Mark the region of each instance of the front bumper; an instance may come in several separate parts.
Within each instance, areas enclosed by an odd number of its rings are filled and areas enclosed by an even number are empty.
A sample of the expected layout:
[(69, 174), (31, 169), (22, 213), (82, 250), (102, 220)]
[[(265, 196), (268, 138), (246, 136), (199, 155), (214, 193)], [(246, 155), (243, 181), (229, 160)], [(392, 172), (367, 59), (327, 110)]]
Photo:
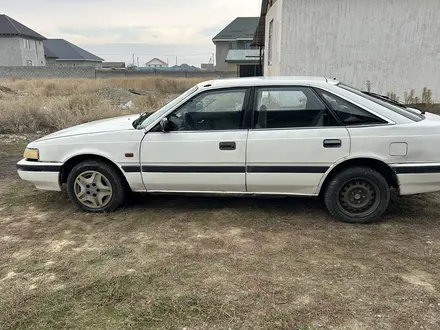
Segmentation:
[(31, 161), (26, 161), (28, 160), (24, 159), (17, 163), (17, 172), (21, 179), (28, 181), (34, 184), (36, 188), (42, 190), (61, 191), (60, 182), (60, 174), (63, 163), (47, 163)]

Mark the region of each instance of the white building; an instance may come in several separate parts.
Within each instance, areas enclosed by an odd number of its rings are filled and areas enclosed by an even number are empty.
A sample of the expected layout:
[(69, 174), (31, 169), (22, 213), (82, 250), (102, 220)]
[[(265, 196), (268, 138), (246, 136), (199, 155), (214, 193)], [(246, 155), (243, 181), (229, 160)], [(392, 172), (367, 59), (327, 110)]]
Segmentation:
[(168, 67), (168, 63), (165, 62), (157, 58), (155, 58), (147, 62), (145, 66), (151, 68), (161, 68)]
[(264, 46), (264, 74), (268, 76), (287, 75), (312, 75), (332, 77), (359, 88), (367, 89), (367, 80), (371, 86), (371, 91), (383, 94), (394, 92), (403, 102), (405, 93), (414, 88), (419, 95), (424, 86), (432, 90), (434, 100), (440, 100), (440, 23), (438, 16), (440, 12), (440, 0), (299, 0), (263, 0), (260, 22), (254, 41), (257, 45)]

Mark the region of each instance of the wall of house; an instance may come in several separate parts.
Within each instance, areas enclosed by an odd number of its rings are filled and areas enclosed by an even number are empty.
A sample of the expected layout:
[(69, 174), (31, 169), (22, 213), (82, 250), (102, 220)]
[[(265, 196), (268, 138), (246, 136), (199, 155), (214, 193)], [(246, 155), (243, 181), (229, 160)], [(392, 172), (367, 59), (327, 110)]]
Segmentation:
[[(45, 61), (43, 41), (27, 38), (19, 38), (19, 43), (21, 51), (22, 56), (21, 65), (28, 66), (28, 61), (32, 61), (32, 66), (44, 66), (46, 65)], [(25, 40), (28, 40), (29, 48), (25, 47)]]
[(277, 51), (281, 52), (280, 63), (275, 63), (271, 69), (265, 60), (265, 74), (270, 75), (278, 74), (287, 75), (313, 75), (333, 77), (359, 88), (366, 89), (366, 81), (371, 81), (371, 91), (385, 94), (393, 91), (403, 100), (404, 92), (416, 89), (417, 94), (421, 94), (421, 89), (425, 86), (432, 89), (434, 100), (440, 100), (440, 81), (437, 74), (440, 70), (440, 21), (437, 16), (440, 11), (440, 1), (426, 0), (403, 0), (395, 1), (369, 0), (278, 0), (275, 5), (270, 9), (266, 24), (266, 32), (271, 17), (278, 17), (280, 8), (276, 8), (282, 1), (282, 43), (276, 43)]
[[(269, 76), (279, 76), (281, 72), (281, 62), (283, 56), (284, 58), (284, 53), (282, 49), (282, 44), (283, 10), (283, 2), (290, 2), (293, 0), (278, 0), (270, 9), (266, 16), (265, 43), (265, 51), (264, 64), (265, 68), (264, 73)], [(272, 47), (272, 60), (269, 64), (269, 49), (270, 45), (269, 42), (270, 24), (273, 20)]]
[(54, 58), (47, 58), (46, 61), (46, 65), (48, 66), (52, 66), (73, 67), (93, 67), (97, 69), (101, 69), (102, 68), (102, 64), (101, 62), (81, 61), (66, 61), (58, 60), (58, 61)]
[(229, 71), (229, 66), (227, 62), (224, 61), (226, 60), (229, 50), (229, 42), (225, 41), (227, 42), (217, 42), (215, 43), (216, 47), (216, 70), (221, 71)]
[(19, 41), (21, 40), (17, 37), (0, 37), (0, 66), (18, 66), (22, 65), (20, 46)]

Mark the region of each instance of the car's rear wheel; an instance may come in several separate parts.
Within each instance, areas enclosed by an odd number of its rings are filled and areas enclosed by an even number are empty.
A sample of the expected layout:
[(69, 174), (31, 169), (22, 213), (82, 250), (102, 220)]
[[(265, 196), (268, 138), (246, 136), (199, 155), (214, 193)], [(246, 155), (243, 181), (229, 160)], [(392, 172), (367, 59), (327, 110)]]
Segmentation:
[(125, 182), (118, 171), (112, 166), (104, 162), (91, 160), (83, 162), (75, 166), (70, 173), (67, 180), (67, 189), (70, 199), (79, 206), (80, 209), (89, 212), (110, 212), (115, 210), (124, 202), (126, 194)]
[(370, 223), (378, 219), (386, 210), (389, 204), (390, 198), (390, 188), (385, 178), (379, 173), (371, 168), (363, 167), (356, 167), (343, 170), (334, 176), (326, 187), (324, 198), (327, 207), (331, 214), (341, 221), (349, 223)]

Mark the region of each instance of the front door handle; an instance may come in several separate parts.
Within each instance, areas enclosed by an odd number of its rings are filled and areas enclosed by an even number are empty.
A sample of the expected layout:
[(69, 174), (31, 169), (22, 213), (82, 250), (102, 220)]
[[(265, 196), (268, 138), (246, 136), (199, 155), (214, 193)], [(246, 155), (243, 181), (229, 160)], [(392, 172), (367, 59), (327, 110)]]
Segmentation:
[(219, 149), (222, 150), (236, 150), (236, 143), (234, 142), (220, 142), (219, 145)]
[(327, 139), (323, 141), (323, 147), (326, 148), (341, 148), (342, 144), (342, 141), (339, 139)]

